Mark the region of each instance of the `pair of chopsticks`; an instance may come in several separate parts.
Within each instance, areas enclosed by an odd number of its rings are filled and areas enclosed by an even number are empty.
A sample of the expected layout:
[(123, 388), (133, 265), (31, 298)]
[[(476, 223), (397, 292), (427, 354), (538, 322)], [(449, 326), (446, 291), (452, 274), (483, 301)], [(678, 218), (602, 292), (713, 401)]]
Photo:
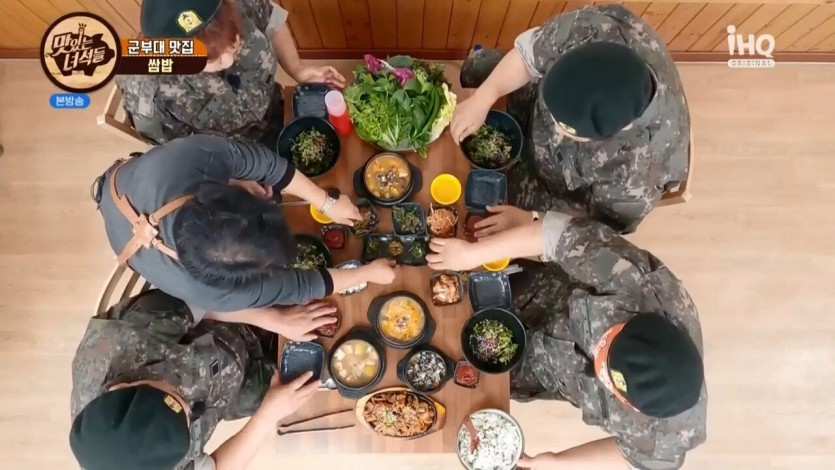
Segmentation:
[(277, 427), (277, 435), (280, 436), (294, 434), (318, 432), (333, 431), (351, 428), (355, 427), (355, 422), (347, 425), (321, 427), (308, 427), (304, 426), (300, 429), (296, 429), (300, 425), (309, 424), (314, 424), (319, 421), (323, 421), (332, 416), (342, 416), (353, 415), (354, 409), (347, 409), (329, 413), (318, 416), (289, 423), (281, 424)]

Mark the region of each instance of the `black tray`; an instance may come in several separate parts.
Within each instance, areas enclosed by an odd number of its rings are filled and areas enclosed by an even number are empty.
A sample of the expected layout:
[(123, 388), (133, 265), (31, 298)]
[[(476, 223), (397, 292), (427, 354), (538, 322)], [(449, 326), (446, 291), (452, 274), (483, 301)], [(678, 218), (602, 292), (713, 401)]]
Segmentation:
[[(367, 263), (379, 259), (395, 259), (395, 257), (389, 254), (387, 248), (389, 243), (394, 240), (399, 240), (399, 238), (391, 234), (368, 234), (364, 239), (361, 257), (362, 262)], [(375, 249), (369, 252), (369, 242), (376, 241), (379, 246)]]
[(429, 230), (428, 222), (428, 218), (431, 213), (432, 209), (447, 209), (452, 211), (456, 216), (458, 220), (453, 228), (452, 236), (447, 238), (456, 238), (458, 231), (458, 226), (461, 221), (459, 213), (455, 206), (445, 205), (441, 205), (431, 204), (426, 212), (427, 224), (427, 234), (433, 237), (438, 237), (437, 235), (433, 235)]
[[(335, 342), (328, 356), (328, 372), (331, 378), (333, 378), (337, 389), (341, 396), (351, 399), (358, 399), (368, 394), (382, 379), (385, 374), (386, 364), (386, 352), (378, 337), (373, 330), (367, 327), (358, 326), (353, 328), (347, 333)], [(367, 342), (375, 348), (380, 358), (380, 368), (376, 377), (368, 384), (360, 388), (348, 387), (343, 385), (337, 380), (335, 375), (331, 369), (333, 355), (344, 342), (355, 339), (359, 339)]]
[[(413, 349), (402, 359), (397, 363), (396, 373), (399, 380), (412, 390), (419, 393), (428, 394), (433, 394), (441, 390), (449, 380), (453, 378), (456, 364), (451, 359), (436, 348), (429, 346), (418, 346)], [(446, 367), (446, 373), (441, 382), (435, 389), (429, 390), (419, 390), (410, 383), (406, 374), (406, 368), (411, 358), (418, 353), (424, 351), (430, 351), (439, 355), (445, 363)]]
[(421, 170), (409, 162), (412, 178), (412, 183), (409, 189), (398, 199), (391, 201), (383, 201), (376, 198), (367, 191), (364, 182), (364, 166), (355, 171), (353, 178), (353, 184), (355, 192), (357, 195), (368, 200), (373, 204), (384, 207), (390, 207), (404, 202), (410, 200), (411, 196), (421, 190), (423, 182)]
[[(455, 305), (463, 301), (465, 297), (464, 292), (464, 285), (459, 274), (455, 272), (451, 271), (444, 271), (433, 274), (430, 278), (430, 294), (432, 297), (432, 303), (437, 307), (441, 307)], [(442, 275), (449, 275), (455, 277), (457, 281), (459, 289), (459, 298), (457, 301), (450, 303), (438, 303), (434, 300), (434, 296), (432, 294), (432, 287), (435, 283), (435, 279), (439, 278)]]
[(507, 196), (507, 180), (504, 174), (495, 171), (483, 170), (473, 170), (468, 175), (465, 187), (465, 204), (468, 208), (481, 211), (485, 211), (487, 206), (494, 206), (503, 204)]
[[(423, 209), (419, 204), (410, 202), (406, 202), (392, 206), (391, 216), (394, 233), (399, 236), (403, 236), (426, 235), (427, 229), (426, 214)], [(404, 231), (397, 221), (397, 220), (394, 216), (394, 210), (399, 207), (408, 210), (417, 210), (418, 216), (421, 224), (416, 232), (412, 232), (412, 233)]]
[(512, 307), (512, 297), (510, 284), (508, 276), (504, 273), (496, 272), (483, 271), (469, 275), (468, 283), (469, 297), (472, 305), (473, 311), (478, 311), (495, 308), (510, 310)]
[[(428, 344), (434, 334), (436, 327), (435, 322), (425, 302), (418, 296), (413, 293), (406, 291), (398, 291), (374, 298), (368, 307), (368, 318), (376, 337), (380, 338), (386, 345), (396, 349), (409, 349), (419, 345)], [(425, 317), (425, 322), (423, 332), (414, 340), (408, 343), (397, 343), (385, 337), (379, 329), (379, 316), (383, 305), (391, 298), (400, 296), (404, 296), (415, 300), (422, 309)]]
[(322, 84), (301, 84), (296, 86), (292, 100), (292, 109), (294, 118), (302, 116), (313, 116), (327, 119), (327, 110), (324, 97), (330, 90), (329, 86)]
[(279, 377), (282, 384), (286, 384), (296, 379), (308, 371), (313, 371), (313, 376), (310, 382), (321, 379), (325, 363), (326, 354), (324, 347), (317, 343), (309, 342), (300, 342), (288, 341), (285, 345), (282, 351), (279, 372)]

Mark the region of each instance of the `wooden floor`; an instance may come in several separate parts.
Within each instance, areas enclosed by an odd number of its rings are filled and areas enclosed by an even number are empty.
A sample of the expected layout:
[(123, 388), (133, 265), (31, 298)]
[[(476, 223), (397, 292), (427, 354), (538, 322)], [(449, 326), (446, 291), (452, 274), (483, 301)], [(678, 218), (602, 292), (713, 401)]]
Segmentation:
[[(835, 66), (779, 64), (774, 70), (742, 70), (707, 64), (681, 66), (695, 126), (697, 162), (692, 203), (655, 210), (632, 238), (661, 257), (685, 283), (700, 309), (704, 333), (709, 400), (708, 443), (689, 455), (686, 468), (720, 470), (820, 470), (835, 467), (835, 286)], [(91, 110), (58, 112), (49, 108), (49, 95), (56, 91), (45, 79), (38, 62), (0, 62), (0, 143), (6, 147), (0, 165), (0, 428), (0, 469), (74, 469), (66, 438), (69, 421), (70, 363), (100, 287), (114, 262), (101, 223), (88, 194), (89, 182), (110, 163), (134, 149), (96, 127), (95, 116), (103, 106), (104, 92), (95, 93)], [(455, 455), (405, 456), (398, 455), (282, 457), (266, 442), (254, 469), (432, 470), (458, 468)], [(602, 435), (599, 431), (583, 425), (578, 412), (568, 405), (542, 402), (511, 407), (523, 425), (529, 453), (562, 448)], [(240, 423), (221, 426), (210, 447), (236, 430)]]

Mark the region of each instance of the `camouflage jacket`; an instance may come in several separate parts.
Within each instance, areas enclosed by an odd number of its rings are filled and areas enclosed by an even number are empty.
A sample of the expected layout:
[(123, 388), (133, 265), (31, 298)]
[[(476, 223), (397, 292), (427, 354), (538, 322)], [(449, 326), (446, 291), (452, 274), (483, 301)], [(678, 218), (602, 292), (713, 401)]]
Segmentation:
[(577, 208), (620, 231), (632, 231), (658, 202), (665, 191), (675, 186), (686, 177), (689, 157), (690, 119), (683, 88), (675, 65), (662, 40), (649, 26), (621, 5), (590, 7), (557, 16), (538, 29), (529, 31), (517, 38), (516, 47), (525, 61), (530, 74), (536, 79), (544, 75), (562, 54), (574, 47), (591, 42), (613, 42), (627, 45), (644, 58), (651, 68), (657, 83), (656, 93), (643, 115), (634, 122), (632, 128), (603, 141), (579, 142), (563, 137), (554, 130), (555, 123), (541, 98), (541, 84), (528, 126), (529, 140), (524, 157), (554, 199), (569, 199)]
[(183, 302), (160, 291), (153, 290), (121, 302), (104, 314), (91, 319), (73, 360), (71, 410), (73, 420), (87, 404), (116, 384), (141, 380), (161, 380), (174, 387), (191, 408), (191, 446), (187, 455), (175, 470), (205, 468), (208, 457), (202, 452), (220, 419), (235, 419), (252, 414), (259, 404), (270, 378), (271, 368), (261, 357), (260, 344), (249, 328), (239, 324), (203, 321), (190, 330), (191, 314)]
[(137, 131), (145, 138), (157, 144), (195, 133), (204, 133), (257, 140), (260, 136), (250, 134), (255, 128), (266, 126), (262, 121), (271, 117), (268, 111), (276, 88), (275, 79), (277, 60), (267, 29), (272, 6), (268, 0), (236, 0), (241, 12), (241, 48), (231, 68), (218, 72), (206, 72), (195, 75), (136, 75), (119, 77), (116, 82), (123, 94), (125, 109)]
[[(523, 363), (514, 372), (514, 397), (526, 399), (558, 398), (568, 401), (581, 409), (584, 422), (601, 427), (613, 435), (626, 460), (632, 467), (643, 470), (677, 469), (683, 464), (685, 453), (705, 441), (707, 393), (704, 387), (699, 403), (693, 408), (669, 419), (658, 419), (643, 415), (621, 404), (594, 376), (592, 349), (601, 336), (613, 325), (627, 321), (636, 314), (649, 313), (663, 314), (689, 332), (698, 348), (702, 351), (702, 336), (696, 308), (679, 280), (653, 255), (634, 246), (604, 224), (584, 218), (571, 220), (569, 216), (550, 211), (543, 222), (546, 234), (543, 261), (557, 264), (572, 278), (562, 291), (567, 301), (554, 303), (559, 306), (542, 326), (528, 332), (528, 345)], [(517, 375), (529, 375), (528, 383), (535, 382), (535, 386), (525, 390), (517, 389), (520, 379)]]

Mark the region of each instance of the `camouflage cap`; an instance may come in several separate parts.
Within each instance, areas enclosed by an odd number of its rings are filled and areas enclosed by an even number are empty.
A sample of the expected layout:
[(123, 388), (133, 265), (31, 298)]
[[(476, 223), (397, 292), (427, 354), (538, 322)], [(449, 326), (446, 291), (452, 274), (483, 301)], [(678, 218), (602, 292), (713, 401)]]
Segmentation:
[(554, 118), (566, 131), (579, 137), (595, 139), (605, 139), (613, 136), (640, 116), (651, 101), (653, 88), (652, 72), (642, 58), (627, 46), (608, 42), (595, 42), (576, 47), (564, 54), (546, 73), (542, 90), (543, 100)]
[(121, 470), (172, 470), (188, 452), (190, 444), (190, 434), (185, 410), (170, 394), (149, 385), (140, 385), (106, 392), (90, 402), (76, 417), (72, 425), (69, 438), (71, 448), (80, 466), (87, 470), (109, 470), (117, 468)]
[(625, 324), (622, 329), (614, 338), (608, 353), (608, 368), (613, 384), (632, 406), (642, 413), (652, 417), (663, 418), (674, 416), (695, 406), (698, 402), (704, 381), (703, 361), (698, 349), (688, 333), (663, 315), (646, 313), (637, 315)]
[(218, 12), (224, 0), (142, 0), (140, 21), (143, 34), (149, 37), (174, 37), (181, 38), (192, 37), (205, 28)]

